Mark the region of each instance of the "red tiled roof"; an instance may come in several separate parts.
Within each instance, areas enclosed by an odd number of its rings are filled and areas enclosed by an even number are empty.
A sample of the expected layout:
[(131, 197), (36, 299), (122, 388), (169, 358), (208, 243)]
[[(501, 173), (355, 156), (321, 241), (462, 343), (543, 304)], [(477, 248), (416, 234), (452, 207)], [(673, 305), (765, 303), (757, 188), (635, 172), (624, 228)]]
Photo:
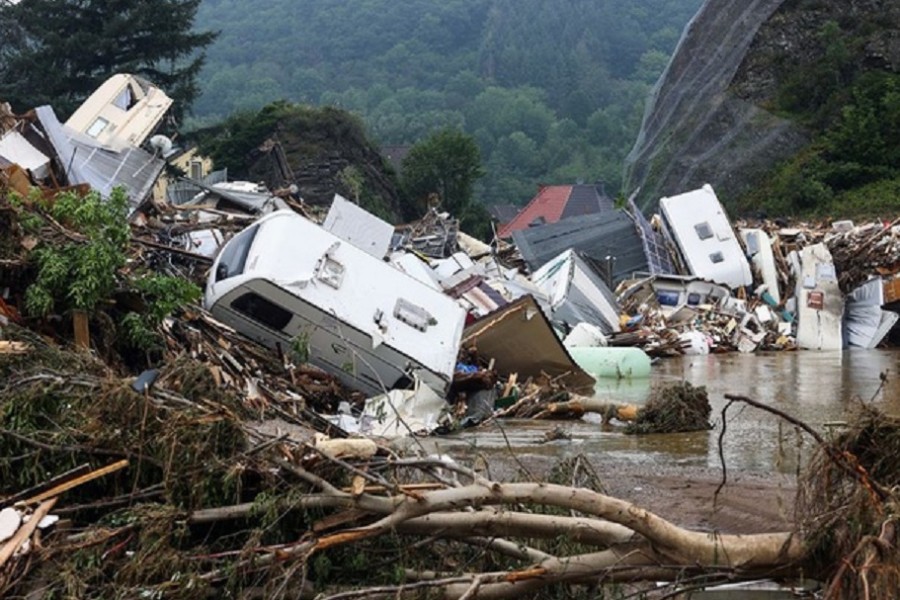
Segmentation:
[(546, 223), (554, 223), (559, 221), (568, 201), (573, 185), (563, 186), (542, 186), (536, 196), (518, 214), (513, 220), (503, 226), (498, 232), (499, 238), (505, 238), (511, 236), (512, 232), (527, 228), (534, 222), (542, 220)]

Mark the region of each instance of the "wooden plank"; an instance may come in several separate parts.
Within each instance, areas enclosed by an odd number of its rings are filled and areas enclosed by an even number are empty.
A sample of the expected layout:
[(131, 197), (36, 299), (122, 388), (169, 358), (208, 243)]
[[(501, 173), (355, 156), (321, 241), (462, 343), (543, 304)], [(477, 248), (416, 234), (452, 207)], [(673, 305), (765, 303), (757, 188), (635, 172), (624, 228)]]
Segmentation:
[(2, 340), (0, 343), (0, 354), (21, 354), (30, 350), (30, 345), (24, 342), (19, 342)]
[(37, 527), (39, 523), (47, 514), (57, 501), (56, 497), (48, 499), (42, 503), (31, 516), (28, 522), (21, 526), (15, 536), (4, 545), (0, 550), (0, 568), (4, 565), (25, 542), (32, 534)]
[(90, 471), (90, 465), (86, 463), (75, 468), (65, 472), (37, 485), (0, 500), (0, 509), (13, 505), (21, 500), (36, 495), (54, 487), (83, 475)]
[(73, 323), (75, 342), (76, 347), (82, 349), (90, 349), (90, 338), (89, 321), (87, 313), (81, 310), (73, 310)]
[(128, 466), (129, 462), (126, 458), (117, 462), (70, 480), (18, 503), (20, 505), (37, 503), (59, 495), (69, 490), (88, 482), (111, 473), (118, 471)]
[(895, 277), (884, 280), (884, 296), (883, 300), (884, 304), (888, 304), (900, 300), (900, 277)]

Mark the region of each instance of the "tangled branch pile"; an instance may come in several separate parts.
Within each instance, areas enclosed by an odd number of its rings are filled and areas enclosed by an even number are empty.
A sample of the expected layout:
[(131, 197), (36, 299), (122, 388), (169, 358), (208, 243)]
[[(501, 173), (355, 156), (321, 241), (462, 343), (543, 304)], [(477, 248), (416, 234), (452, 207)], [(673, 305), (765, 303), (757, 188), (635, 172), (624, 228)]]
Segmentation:
[(626, 433), (670, 433), (707, 430), (711, 428), (709, 420), (711, 408), (705, 386), (694, 386), (686, 381), (681, 383), (662, 387), (656, 390), (647, 404), (638, 410), (635, 421), (629, 423), (626, 429)]
[(798, 498), (802, 524), (813, 559), (827, 569), (831, 583), (826, 597), (833, 600), (847, 598), (894, 598), (900, 588), (900, 485), (900, 418), (884, 414), (870, 407), (864, 406), (850, 428), (836, 436), (828, 447), (820, 447), (808, 466)]
[(266, 392), (252, 395), (212, 364), (183, 351), (166, 362), (154, 384), (142, 393), (134, 390), (132, 377), (121, 377), (86, 353), (64, 350), (23, 329), (10, 328), (6, 333), (28, 347), (24, 353), (0, 354), (0, 498), (7, 498), (85, 463), (94, 468), (125, 459), (128, 467), (64, 493), (53, 511), (64, 520), (36, 542), (31, 552), (0, 567), (1, 593), (18, 598), (38, 591), (46, 597), (121, 597), (190, 598), (219, 596), (282, 598), (324, 593), (333, 598), (368, 596), (458, 598), (478, 589), (478, 598), (501, 598), (557, 591), (618, 581), (673, 580), (702, 575), (712, 581), (782, 572), (802, 555), (802, 547), (788, 534), (713, 536), (681, 529), (655, 515), (594, 490), (599, 486), (583, 464), (562, 470), (566, 484), (488, 481), (470, 468), (439, 457), (398, 455), (373, 443), (374, 455), (340, 454), (317, 445), (297, 386), (260, 385)]

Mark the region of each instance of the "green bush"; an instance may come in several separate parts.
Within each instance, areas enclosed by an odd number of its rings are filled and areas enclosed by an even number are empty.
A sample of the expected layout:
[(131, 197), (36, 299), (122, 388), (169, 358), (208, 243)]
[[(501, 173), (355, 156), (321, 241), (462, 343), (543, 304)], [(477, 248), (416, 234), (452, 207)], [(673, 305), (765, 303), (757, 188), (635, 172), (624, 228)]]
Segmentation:
[[(58, 194), (52, 202), (36, 194), (26, 202), (16, 202), (20, 222), (31, 228), (41, 240), (28, 256), (35, 263), (37, 275), (25, 291), (25, 311), (30, 317), (45, 318), (53, 314), (65, 314), (78, 309), (92, 315), (102, 311), (118, 316), (118, 323), (124, 332), (124, 340), (138, 350), (148, 350), (160, 343), (156, 329), (166, 317), (183, 305), (198, 300), (201, 292), (193, 283), (179, 278), (138, 271), (125, 271), (131, 231), (127, 220), (128, 206), (127, 197), (122, 189), (116, 189), (106, 201), (95, 191), (83, 196), (70, 192)], [(115, 307), (114, 297), (124, 291), (142, 299), (139, 311), (124, 311)]]

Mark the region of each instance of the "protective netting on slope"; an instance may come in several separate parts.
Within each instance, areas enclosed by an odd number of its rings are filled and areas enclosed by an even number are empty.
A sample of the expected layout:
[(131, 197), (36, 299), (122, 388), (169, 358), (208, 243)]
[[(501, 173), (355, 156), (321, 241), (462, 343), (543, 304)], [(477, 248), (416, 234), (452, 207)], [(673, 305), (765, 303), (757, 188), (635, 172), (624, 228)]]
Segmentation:
[(773, 117), (748, 102), (725, 95), (759, 30), (786, 0), (708, 0), (685, 29), (669, 64), (652, 92), (637, 141), (626, 162), (626, 180), (631, 190), (642, 186), (637, 202), (645, 210), (661, 196), (687, 191), (678, 187), (691, 185), (702, 177), (705, 159), (716, 157), (720, 163), (724, 154), (739, 141), (745, 152), (747, 145), (768, 146), (778, 141), (788, 131), (787, 123)]

